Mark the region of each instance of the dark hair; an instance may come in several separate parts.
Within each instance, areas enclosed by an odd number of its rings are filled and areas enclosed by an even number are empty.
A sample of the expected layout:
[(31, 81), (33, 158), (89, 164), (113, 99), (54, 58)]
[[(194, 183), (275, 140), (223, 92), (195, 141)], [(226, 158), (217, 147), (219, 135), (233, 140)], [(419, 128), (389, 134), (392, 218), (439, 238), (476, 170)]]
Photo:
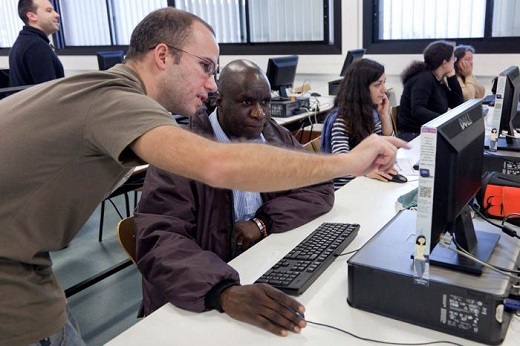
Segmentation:
[(424, 61), (422, 62), (418, 61), (414, 61), (402, 72), (401, 77), (402, 83), (405, 84), (409, 79), (415, 75), (420, 72), (427, 71), (432, 71), (438, 68), (445, 60), (448, 61), (450, 60), (453, 54), (454, 50), (454, 45), (450, 42), (440, 40), (442, 41), (435, 41), (429, 44), (425, 49), (423, 53)]
[[(126, 60), (139, 60), (147, 54), (150, 48), (154, 47), (160, 43), (164, 43), (177, 48), (183, 48), (187, 39), (192, 32), (192, 26), (195, 21), (199, 22), (206, 26), (214, 36), (215, 34), (213, 28), (200, 18), (193, 14), (188, 12), (176, 9), (172, 7), (169, 7), (150, 12), (135, 28), (132, 33), (128, 50), (126, 56)], [(177, 62), (183, 52), (171, 48), (170, 51), (176, 58)]]
[(343, 118), (346, 123), (347, 131), (349, 135), (351, 149), (374, 131), (375, 125), (373, 115), (374, 106), (371, 97), (369, 88), (370, 84), (378, 80), (385, 72), (384, 66), (373, 60), (364, 58), (354, 62), (349, 66), (342, 81), (341, 82), (335, 99), (334, 106), (338, 108), (338, 115)]
[(419, 239), (424, 239), (425, 243), (425, 244), (422, 245), (427, 245), (426, 244), (426, 237), (423, 235), (419, 235), (416, 239), (416, 245), (421, 245), (419, 242)]
[(459, 45), (455, 47), (454, 51), (454, 55), (456, 60), (454, 65), (456, 73), (458, 76), (460, 73), (460, 66), (459, 68), (460, 60), (465, 57), (466, 52), (476, 53), (475, 52), (475, 48), (469, 45)]
[(34, 14), (37, 10), (37, 6), (34, 4), (33, 0), (19, 0), (18, 5), (18, 14), (20, 18), (24, 23), (26, 25), (28, 24), (28, 20), (27, 15), (28, 12), (34, 12)]

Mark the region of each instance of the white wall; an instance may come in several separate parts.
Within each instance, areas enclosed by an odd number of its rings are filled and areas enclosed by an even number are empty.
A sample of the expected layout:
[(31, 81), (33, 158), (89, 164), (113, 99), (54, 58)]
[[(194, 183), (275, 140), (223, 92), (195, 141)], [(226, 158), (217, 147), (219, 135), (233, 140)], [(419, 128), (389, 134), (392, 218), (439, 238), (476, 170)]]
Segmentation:
[[(362, 2), (358, 0), (343, 0), (342, 13), (343, 32), (342, 37), (343, 55), (300, 55), (295, 85), (301, 84), (305, 81), (310, 82), (313, 90), (324, 95), (328, 93), (327, 82), (339, 78), (339, 73), (347, 50), (362, 47)], [(480, 54), (475, 54), (475, 73), (489, 90), (491, 80), (499, 72), (510, 65), (520, 65), (520, 54)], [(415, 55), (367, 55), (366, 57), (371, 58), (385, 65), (387, 80), (387, 86), (393, 87), (398, 101), (402, 88), (398, 74), (413, 60), (422, 60), (422, 54)], [(98, 69), (97, 61), (95, 56), (59, 56), (64, 66), (66, 75), (70, 75)], [(267, 61), (270, 56), (246, 56), (263, 68), (267, 68)], [(245, 56), (221, 56), (220, 61), (222, 66), (233, 60)], [(8, 63), (7, 57), (1, 56), (0, 61), (0, 68), (8, 68)]]

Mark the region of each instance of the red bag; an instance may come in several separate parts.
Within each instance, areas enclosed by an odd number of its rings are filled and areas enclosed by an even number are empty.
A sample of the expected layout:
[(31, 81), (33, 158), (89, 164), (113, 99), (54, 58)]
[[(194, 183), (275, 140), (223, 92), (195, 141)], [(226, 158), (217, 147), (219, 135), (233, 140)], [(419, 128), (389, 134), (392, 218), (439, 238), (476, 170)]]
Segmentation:
[[(494, 218), (503, 218), (512, 213), (520, 213), (520, 176), (505, 174), (497, 172), (486, 172), (483, 178), (480, 194), (480, 203), (484, 215)], [(520, 221), (518, 218), (514, 221)]]

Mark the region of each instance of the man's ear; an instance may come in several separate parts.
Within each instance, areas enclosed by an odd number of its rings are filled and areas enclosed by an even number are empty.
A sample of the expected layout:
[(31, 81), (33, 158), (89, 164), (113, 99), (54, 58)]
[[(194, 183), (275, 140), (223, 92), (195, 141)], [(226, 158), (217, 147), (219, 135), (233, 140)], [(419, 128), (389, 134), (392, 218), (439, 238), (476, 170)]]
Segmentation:
[(159, 69), (165, 69), (166, 65), (166, 58), (169, 53), (169, 51), (168, 47), (164, 44), (159, 44), (153, 49), (154, 59), (154, 60)]
[(218, 107), (222, 105), (223, 99), (222, 94), (217, 91), (217, 95), (215, 103)]
[(38, 17), (36, 13), (32, 12), (27, 12), (26, 16), (28, 20), (28, 22), (36, 22), (38, 19)]

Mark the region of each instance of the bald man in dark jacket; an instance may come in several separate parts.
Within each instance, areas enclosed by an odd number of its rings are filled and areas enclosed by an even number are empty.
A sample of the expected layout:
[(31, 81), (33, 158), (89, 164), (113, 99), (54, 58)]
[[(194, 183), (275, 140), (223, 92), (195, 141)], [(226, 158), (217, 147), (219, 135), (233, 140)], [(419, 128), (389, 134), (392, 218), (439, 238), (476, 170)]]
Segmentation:
[[(248, 197), (247, 201), (258, 199), (252, 212), (237, 200), (241, 198), (237, 191), (216, 188), (151, 167), (148, 171), (142, 196), (135, 214), (138, 266), (143, 275), (143, 295), (142, 314), (147, 315), (168, 302), (187, 310), (199, 312), (212, 309), (223, 311), (240, 320), (255, 324), (253, 316), (261, 315), (262, 306), (270, 305), (289, 306), (286, 300), (293, 300), (270, 286), (259, 284), (241, 286), (239, 275), (227, 262), (240, 253), (272, 233), (285, 232), (300, 226), (329, 211), (334, 204), (334, 191), (332, 182), (286, 191), (256, 194)], [(288, 130), (278, 124), (270, 118), (269, 102), (271, 97), (269, 83), (263, 71), (256, 65), (246, 60), (238, 60), (230, 63), (222, 71), (219, 81), (219, 93), (217, 99), (217, 109), (209, 116), (203, 111), (191, 118), (190, 127), (193, 132), (220, 141), (262, 141), (268, 144), (303, 150), (301, 146)], [(225, 304), (230, 297), (240, 300), (242, 304)], [(268, 320), (265, 325), (258, 325), (268, 330), (272, 329)], [(236, 209), (247, 210), (241, 213)]]

